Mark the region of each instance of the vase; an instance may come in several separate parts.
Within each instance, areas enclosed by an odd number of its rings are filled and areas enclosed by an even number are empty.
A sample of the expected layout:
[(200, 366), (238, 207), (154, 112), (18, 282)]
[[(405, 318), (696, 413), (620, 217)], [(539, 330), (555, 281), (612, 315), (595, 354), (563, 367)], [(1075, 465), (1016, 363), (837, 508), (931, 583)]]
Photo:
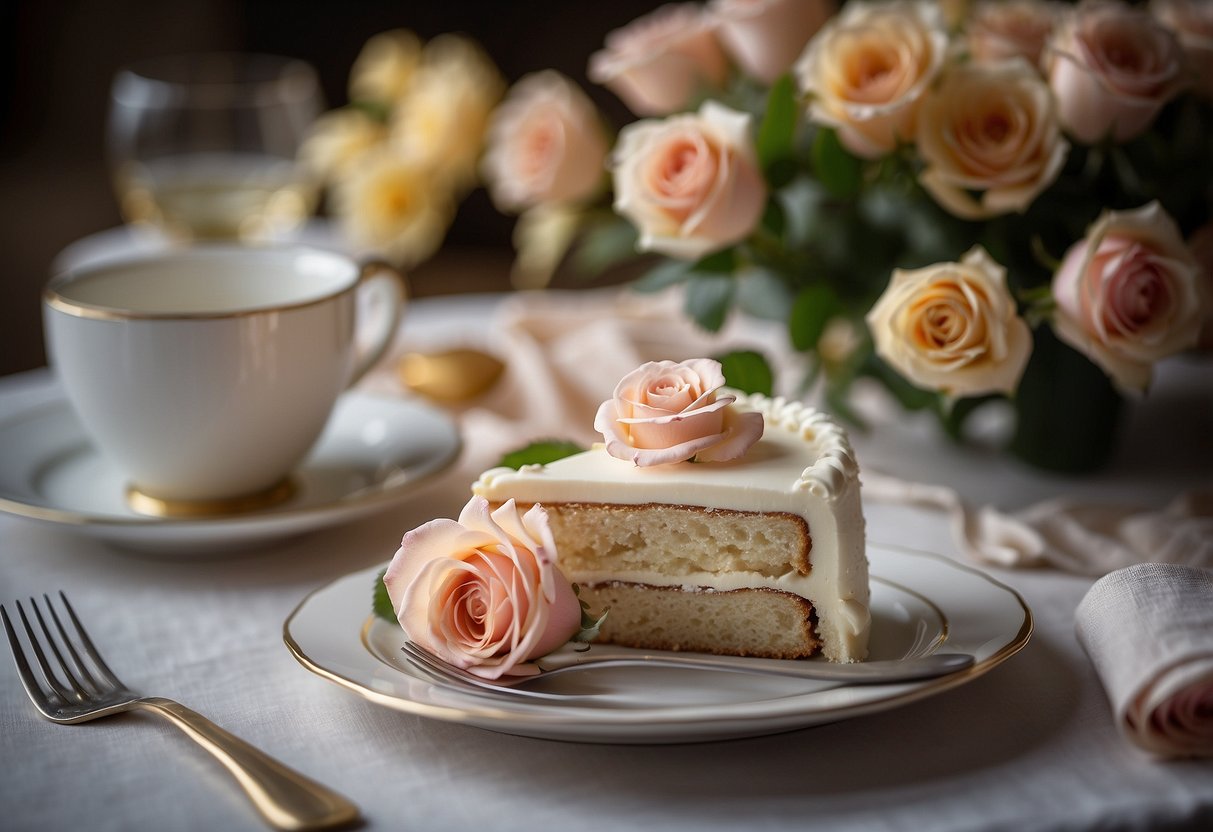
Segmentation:
[(1054, 472), (1076, 474), (1093, 472), (1106, 465), (1115, 450), (1123, 401), (1106, 374), (1087, 358), (1059, 340), (1047, 324), (1035, 330), (1033, 352), (1015, 395), (1016, 427), (1009, 446), (1010, 452), (1034, 467)]

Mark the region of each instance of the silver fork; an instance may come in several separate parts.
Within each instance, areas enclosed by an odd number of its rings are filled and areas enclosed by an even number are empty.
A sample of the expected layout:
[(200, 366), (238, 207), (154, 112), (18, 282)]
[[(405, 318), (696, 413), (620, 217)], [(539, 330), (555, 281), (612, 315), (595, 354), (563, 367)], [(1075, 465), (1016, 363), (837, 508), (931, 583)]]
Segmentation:
[(443, 680), (482, 689), (531, 697), (567, 700), (588, 695), (528, 690), (519, 686), (529, 682), (562, 674), (604, 667), (665, 667), (723, 671), (788, 677), (853, 685), (896, 683), (938, 677), (966, 669), (974, 663), (973, 655), (958, 653), (939, 653), (899, 660), (882, 660), (849, 664), (724, 656), (656, 654), (596, 645), (587, 653), (559, 652), (537, 660), (541, 671), (536, 675), (489, 680), (445, 662), (414, 642), (406, 641), (401, 649), (414, 665)]
[[(76, 636), (70, 635), (47, 594), (42, 595), (47, 616), (32, 597), (28, 600), (42, 635), (41, 640), (19, 600), (15, 605), (41, 676), (40, 680), (34, 671), (5, 607), (0, 604), (0, 613), (24, 688), (40, 713), (51, 722), (75, 724), (142, 708), (164, 716), (217, 758), (235, 778), (266, 821), (277, 829), (294, 830), (328, 829), (351, 825), (360, 818), (358, 808), (339, 794), (293, 770), (181, 704), (165, 698), (140, 696), (121, 682), (104, 662), (62, 591), (58, 595)], [(54, 658), (49, 659), (45, 647)]]

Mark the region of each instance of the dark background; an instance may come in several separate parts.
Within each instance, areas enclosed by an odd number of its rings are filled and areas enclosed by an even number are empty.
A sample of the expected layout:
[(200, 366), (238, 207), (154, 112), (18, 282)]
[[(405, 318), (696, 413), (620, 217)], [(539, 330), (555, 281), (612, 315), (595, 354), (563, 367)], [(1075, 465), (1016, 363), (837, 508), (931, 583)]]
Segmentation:
[[(55, 255), (74, 240), (121, 224), (106, 169), (103, 141), (109, 83), (116, 69), (132, 61), (161, 54), (236, 50), (282, 54), (306, 59), (318, 69), (330, 108), (346, 103), (348, 70), (369, 36), (394, 28), (411, 28), (425, 39), (449, 30), (463, 32), (481, 42), (510, 82), (531, 71), (553, 66), (578, 81), (616, 126), (632, 118), (613, 95), (585, 80), (588, 55), (601, 47), (605, 33), (660, 5), (659, 0), (539, 0), (535, 2), (476, 2), (472, 0), (379, 1), (215, 0), (175, 3), (162, 0), (11, 0), (0, 4), (0, 375), (44, 365), (39, 298)], [(505, 289), (511, 220), (496, 213), (481, 189), (465, 202), (447, 240), (450, 249), (498, 254), (501, 267), (481, 269), (462, 289)], [(421, 279), (414, 282), (421, 295), (439, 290)]]

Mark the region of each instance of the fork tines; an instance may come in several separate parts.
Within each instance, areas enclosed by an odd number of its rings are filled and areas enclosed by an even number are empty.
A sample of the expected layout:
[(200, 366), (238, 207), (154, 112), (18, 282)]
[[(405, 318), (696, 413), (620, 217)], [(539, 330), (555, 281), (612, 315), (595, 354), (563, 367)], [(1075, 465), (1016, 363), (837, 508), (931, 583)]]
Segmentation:
[[(42, 607), (32, 596), (29, 602), (41, 633), (40, 637), (20, 601), (14, 602), (30, 648), (41, 674), (41, 683), (35, 674), (6, 609), (0, 604), (0, 614), (23, 684), (31, 698), (39, 705), (39, 699), (58, 700), (59, 705), (68, 705), (103, 692), (106, 686), (123, 687), (97, 652), (65, 594), (60, 590), (59, 597), (75, 634), (69, 633), (48, 595), (44, 594)], [(54, 663), (48, 659), (47, 648), (54, 657)]]

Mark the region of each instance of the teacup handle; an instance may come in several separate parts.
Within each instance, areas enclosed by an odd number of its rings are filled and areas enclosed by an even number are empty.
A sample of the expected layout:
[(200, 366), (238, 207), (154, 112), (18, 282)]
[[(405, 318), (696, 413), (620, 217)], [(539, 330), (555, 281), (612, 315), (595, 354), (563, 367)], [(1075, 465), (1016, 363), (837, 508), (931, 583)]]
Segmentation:
[[(362, 265), (356, 291), (360, 295), (357, 331), (357, 341), (363, 342), (362, 309), (372, 308), (377, 319), (373, 324), (364, 346), (357, 346), (355, 360), (346, 386), (353, 386), (381, 359), (390, 347), (401, 321), (408, 296), (407, 284), (403, 273), (388, 263), (381, 261), (368, 261)], [(367, 297), (367, 302), (363, 305), (362, 297)]]

